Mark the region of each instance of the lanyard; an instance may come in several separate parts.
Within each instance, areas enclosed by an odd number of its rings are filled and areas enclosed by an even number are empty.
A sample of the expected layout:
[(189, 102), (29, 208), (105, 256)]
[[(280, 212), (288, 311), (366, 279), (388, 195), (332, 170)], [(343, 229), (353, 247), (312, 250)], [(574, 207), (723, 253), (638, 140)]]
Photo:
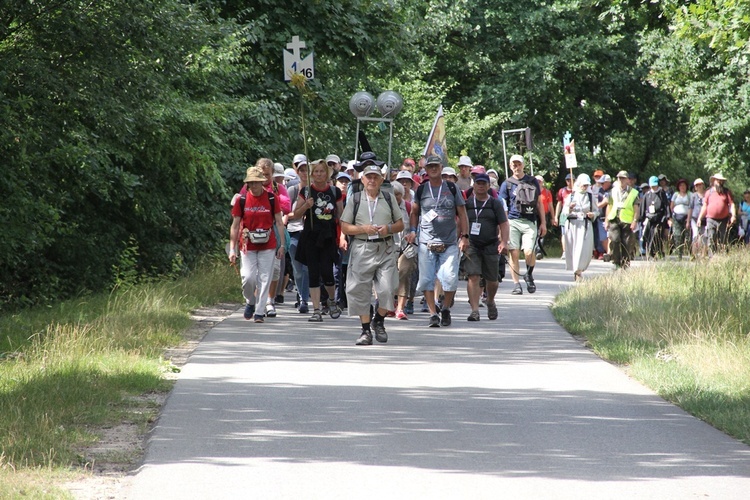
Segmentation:
[(373, 224), (374, 216), (376, 212), (378, 202), (379, 198), (376, 196), (374, 203), (371, 207), (370, 203), (371, 199), (370, 201), (369, 195), (365, 195), (367, 196), (369, 217), (371, 226)]
[(485, 200), (481, 208), (482, 209), (477, 209), (477, 201), (475, 196), (474, 199), (474, 205), (475, 215), (478, 222), (479, 218), (479, 217), (485, 206), (489, 200), (489, 198)]
[(443, 185), (441, 182), (441, 184), (438, 191), (437, 198), (434, 196), (432, 187), (429, 183), (428, 186), (431, 197), (435, 203), (434, 207), (432, 208), (434, 209), (438, 208), (439, 202)]

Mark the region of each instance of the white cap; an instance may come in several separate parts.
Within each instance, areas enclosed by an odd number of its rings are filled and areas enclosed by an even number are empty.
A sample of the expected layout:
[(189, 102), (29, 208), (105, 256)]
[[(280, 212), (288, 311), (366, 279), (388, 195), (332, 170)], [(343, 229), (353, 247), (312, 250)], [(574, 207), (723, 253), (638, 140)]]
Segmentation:
[(525, 162), (523, 156), (517, 154), (510, 157), (509, 163), (511, 163), (511, 164), (516, 161), (518, 161), (522, 163), (523, 165)]
[(607, 174), (602, 174), (597, 181), (598, 183), (611, 182), (611, 177)]
[(354, 170), (356, 170), (355, 169), (354, 165), (357, 163), (356, 160), (351, 160), (347, 163), (345, 171)]
[(307, 159), (305, 155), (303, 154), (296, 154), (293, 159), (293, 164), (298, 165), (296, 164), (303, 163), (301, 162), (307, 163)]
[(456, 176), (457, 178), (457, 175), (454, 168), (450, 167), (444, 167), (442, 170), (441, 175), (445, 175)]
[(295, 170), (291, 168), (287, 168), (284, 172), (284, 176), (286, 180), (290, 180), (295, 179), (293, 180), (299, 179), (299, 177)]
[(339, 164), (341, 163), (340, 157), (334, 154), (331, 154), (326, 157), (326, 163), (333, 162)]
[(273, 177), (284, 177), (285, 175), (284, 168), (282, 164), (280, 163), (274, 163), (274, 170)]
[(472, 167), (473, 165), (471, 158), (467, 156), (461, 156), (459, 159), (458, 166), (466, 165)]

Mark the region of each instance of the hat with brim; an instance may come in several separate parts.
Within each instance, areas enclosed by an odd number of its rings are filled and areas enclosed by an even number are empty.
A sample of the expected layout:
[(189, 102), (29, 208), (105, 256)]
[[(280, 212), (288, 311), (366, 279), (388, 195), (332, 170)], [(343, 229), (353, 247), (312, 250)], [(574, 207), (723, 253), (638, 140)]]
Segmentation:
[(485, 182), (489, 183), (491, 181), (490, 180), (489, 176), (485, 173), (480, 173), (475, 175), (477, 176), (473, 179), (475, 183), (480, 182)]
[(698, 178), (694, 180), (693, 184), (694, 186), (699, 184), (704, 185), (705, 185), (705, 182), (700, 178)]
[(686, 179), (682, 178), (676, 182), (676, 188), (680, 189), (679, 188), (680, 184), (685, 184), (686, 188), (689, 187), (688, 181)]
[(493, 176), (497, 179), (499, 178), (498, 173), (493, 169), (491, 169), (487, 171), (487, 175), (489, 176)]
[(282, 164), (280, 163), (275, 163), (274, 166), (274, 170), (273, 177), (284, 177), (285, 175), (284, 168)]
[(250, 182), (266, 182), (266, 178), (263, 174), (262, 170), (258, 167), (253, 166), (247, 169), (246, 176), (243, 182), (247, 183)]
[(342, 180), (344, 179), (349, 181), (350, 183), (352, 180), (351, 176), (344, 172), (340, 172), (337, 176), (337, 180)]
[(407, 180), (413, 183), (414, 181), (412, 175), (409, 171), (405, 170), (400, 170), (402, 171), (399, 171), (396, 177), (396, 180)]
[(359, 172), (363, 172), (364, 168), (369, 165), (374, 165), (379, 168), (386, 164), (385, 162), (377, 160), (375, 153), (371, 151), (367, 151), (362, 153), (360, 157), (358, 162), (354, 164), (354, 169)]
[(457, 175), (455, 171), (452, 167), (444, 167), (441, 172), (441, 175), (444, 175), (457, 177)]
[(713, 180), (726, 181), (727, 179), (720, 173), (716, 173), (710, 177), (709, 182), (712, 182)]
[(626, 178), (626, 180), (629, 176), (627, 171), (622, 170), (618, 172), (616, 176), (618, 178)]

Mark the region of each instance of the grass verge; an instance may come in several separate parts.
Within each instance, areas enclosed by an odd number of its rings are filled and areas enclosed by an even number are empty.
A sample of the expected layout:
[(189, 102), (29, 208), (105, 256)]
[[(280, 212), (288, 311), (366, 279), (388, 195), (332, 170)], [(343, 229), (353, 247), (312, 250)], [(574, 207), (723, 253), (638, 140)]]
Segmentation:
[(750, 251), (744, 249), (718, 256), (709, 261), (673, 263), (665, 262), (634, 268), (591, 280), (558, 296), (552, 310), (558, 321), (572, 334), (584, 337), (588, 345), (603, 358), (625, 367), (629, 374), (668, 400), (741, 441), (750, 444), (750, 308)]
[(142, 284), (108, 294), (64, 302), (52, 307), (30, 310), (0, 318), (0, 497), (60, 498), (67, 495), (51, 486), (54, 479), (72, 468), (84, 468), (90, 465), (81, 450), (99, 439), (94, 428), (126, 421), (146, 427), (149, 415), (129, 410), (137, 404), (135, 396), (169, 390), (171, 383), (164, 375), (174, 369), (162, 356), (165, 349), (182, 343), (181, 333), (191, 324), (190, 311), (201, 306), (237, 300), (237, 278), (227, 264), (217, 264), (204, 267), (187, 278)]

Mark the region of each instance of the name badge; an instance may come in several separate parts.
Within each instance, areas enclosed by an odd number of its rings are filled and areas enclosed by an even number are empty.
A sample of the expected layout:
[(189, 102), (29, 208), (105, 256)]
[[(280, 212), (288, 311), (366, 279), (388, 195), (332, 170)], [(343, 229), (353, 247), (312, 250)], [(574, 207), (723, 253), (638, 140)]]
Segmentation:
[(428, 222), (428, 223), (433, 221), (438, 216), (437, 212), (433, 209), (432, 209), (426, 213), (422, 217), (424, 221)]
[(471, 228), (470, 233), (472, 235), (479, 235), (480, 233), (481, 228), (481, 224), (477, 222), (475, 222), (471, 224)]
[(649, 213), (651, 214), (655, 214), (656, 210), (654, 205), (650, 205), (648, 209)]

